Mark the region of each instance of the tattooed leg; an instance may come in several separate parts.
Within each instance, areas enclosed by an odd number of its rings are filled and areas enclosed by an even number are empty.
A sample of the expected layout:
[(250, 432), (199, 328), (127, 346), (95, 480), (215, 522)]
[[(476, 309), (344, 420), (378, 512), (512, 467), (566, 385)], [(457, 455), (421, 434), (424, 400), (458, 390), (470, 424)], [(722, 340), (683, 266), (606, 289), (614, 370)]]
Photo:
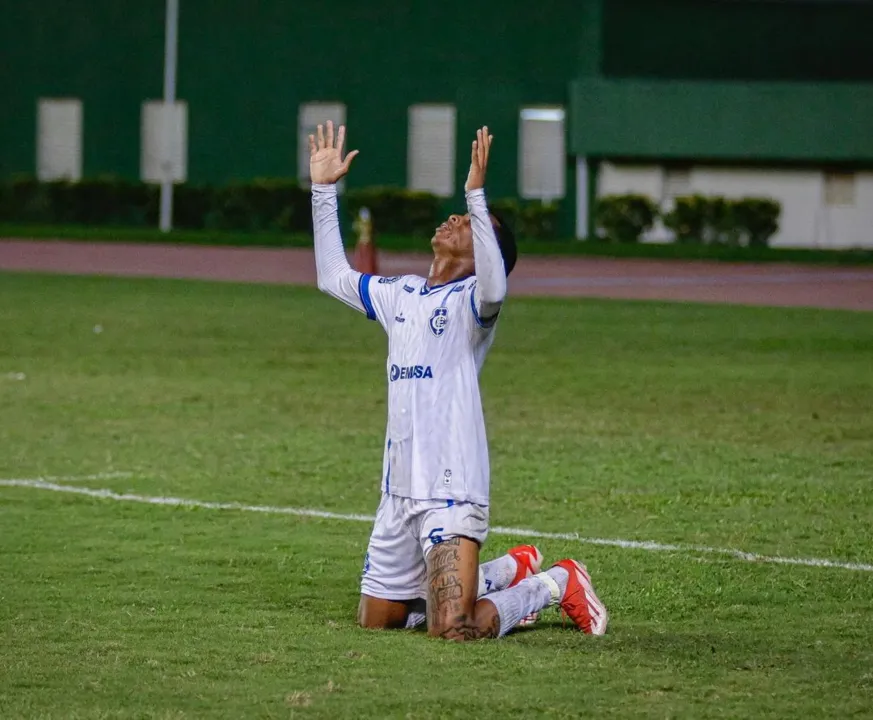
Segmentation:
[(499, 637), (500, 619), (495, 605), (487, 599), (477, 600), (478, 588), (479, 546), (469, 538), (453, 537), (433, 547), (427, 556), (428, 576), (428, 594), (427, 611), (428, 631), (429, 635), (459, 641)]

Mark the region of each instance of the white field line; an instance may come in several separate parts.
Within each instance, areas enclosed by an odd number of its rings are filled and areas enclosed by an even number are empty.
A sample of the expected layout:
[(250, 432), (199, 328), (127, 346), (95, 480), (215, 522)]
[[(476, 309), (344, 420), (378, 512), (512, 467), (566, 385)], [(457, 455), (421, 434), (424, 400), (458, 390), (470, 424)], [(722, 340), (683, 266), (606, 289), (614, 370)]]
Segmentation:
[[(656, 542), (584, 537), (576, 533), (563, 533), (545, 532), (527, 528), (491, 527), (490, 534), (569, 541), (583, 544), (655, 552), (675, 552), (719, 555), (750, 562), (838, 569), (873, 573), (873, 564), (843, 562), (826, 559), (763, 555), (735, 549), (683, 544), (664, 544)], [(287, 515), (356, 522), (374, 522), (375, 516), (360, 514), (347, 514), (308, 508), (299, 508), (283, 506), (249, 505), (233, 502), (213, 502), (161, 496), (149, 496), (127, 493), (119, 493), (109, 490), (57, 484), (41, 479), (0, 479), (0, 486), (28, 488), (80, 495), (114, 501), (176, 507), (183, 507)]]

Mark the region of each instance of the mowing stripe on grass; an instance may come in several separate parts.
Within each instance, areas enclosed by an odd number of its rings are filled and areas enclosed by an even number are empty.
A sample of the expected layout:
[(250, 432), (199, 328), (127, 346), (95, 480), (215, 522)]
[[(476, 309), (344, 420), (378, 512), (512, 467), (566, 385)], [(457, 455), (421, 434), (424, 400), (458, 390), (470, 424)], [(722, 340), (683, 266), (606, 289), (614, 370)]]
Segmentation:
[(570, 286), (586, 288), (633, 286), (632, 287), (714, 286), (727, 286), (773, 284), (807, 284), (812, 285), (820, 283), (865, 282), (873, 281), (873, 272), (851, 272), (821, 273), (800, 272), (759, 275), (750, 273), (726, 275), (657, 275), (644, 277), (636, 276), (595, 277), (580, 276), (523, 278), (514, 282), (515, 286), (528, 287), (547, 287)]
[[(843, 562), (819, 558), (804, 558), (762, 555), (735, 549), (682, 544), (664, 544), (656, 542), (584, 537), (576, 533), (564, 533), (544, 532), (526, 528), (491, 527), (490, 534), (569, 541), (592, 545), (658, 552), (678, 552), (722, 555), (749, 562), (829, 568), (866, 572), (873, 572), (873, 564)], [(161, 496), (146, 496), (78, 486), (62, 485), (41, 479), (0, 479), (0, 486), (30, 488), (54, 492), (67, 493), (121, 502), (140, 503), (154, 505), (277, 514), (356, 522), (372, 522), (376, 519), (372, 515), (339, 513), (315, 509), (277, 506), (249, 505), (233, 502), (213, 502)]]
[(130, 472), (105, 472), (87, 475), (71, 476), (42, 476), (38, 479), (42, 481), (79, 482), (94, 480), (123, 479), (135, 476)]

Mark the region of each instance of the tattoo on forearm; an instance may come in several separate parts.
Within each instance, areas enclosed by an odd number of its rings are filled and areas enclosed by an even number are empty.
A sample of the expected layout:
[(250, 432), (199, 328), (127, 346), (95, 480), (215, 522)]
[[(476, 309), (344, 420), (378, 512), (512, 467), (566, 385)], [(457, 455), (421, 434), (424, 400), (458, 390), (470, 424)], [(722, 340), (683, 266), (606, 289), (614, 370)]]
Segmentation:
[(463, 594), (463, 586), (457, 575), (460, 558), (458, 550), (459, 541), (456, 537), (439, 545), (432, 550), (429, 565), (429, 593), (430, 601), (427, 608), (428, 624), (433, 626), (443, 614), (448, 604), (459, 601)]
[(463, 589), (461, 581), (455, 576), (450, 575), (441, 577), (432, 587), (435, 593), (438, 607), (441, 608), (446, 606), (452, 601), (460, 600), (463, 594)]
[(457, 547), (459, 543), (449, 540), (436, 547), (432, 552), (432, 558), (429, 571), (431, 583), (438, 576), (444, 573), (457, 571), (460, 558)]
[(460, 538), (453, 538), (434, 547), (430, 555), (428, 576), (429, 590), (429, 601), (427, 605), (427, 615), (428, 625), (432, 628), (441, 628), (440, 636), (446, 639), (463, 641), (497, 637), (499, 633), (499, 616), (495, 611), (485, 624), (475, 621), (464, 610), (463, 602), (464, 592), (463, 582), (459, 576), (459, 564), (461, 559), (458, 549)]
[(474, 640), (498, 637), (500, 627), (498, 614), (495, 612), (489, 623), (484, 627), (478, 624), (469, 622), (467, 615), (463, 614), (457, 615), (449, 626), (439, 635), (445, 639), (466, 641), (469, 640)]

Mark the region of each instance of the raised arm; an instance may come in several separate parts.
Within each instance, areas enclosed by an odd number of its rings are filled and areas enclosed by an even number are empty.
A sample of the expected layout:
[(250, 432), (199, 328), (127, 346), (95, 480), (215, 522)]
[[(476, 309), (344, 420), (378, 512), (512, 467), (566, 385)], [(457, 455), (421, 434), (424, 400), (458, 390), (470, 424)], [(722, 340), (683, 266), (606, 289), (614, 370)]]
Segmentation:
[(369, 315), (365, 295), (368, 288), (361, 288), (366, 282), (363, 276), (350, 267), (343, 246), (339, 223), (336, 182), (346, 174), (357, 151), (352, 151), (343, 159), (342, 154), (345, 137), (345, 126), (340, 126), (334, 145), (334, 123), (328, 121), (326, 139), (323, 126), (318, 124), (317, 137), (310, 135), (310, 172), (312, 184), (312, 205), (314, 241), (318, 288), (322, 291)]
[(477, 130), (477, 140), (472, 142), (471, 165), (465, 187), (467, 205), (471, 220), (475, 269), (477, 284), (474, 300), (479, 318), (486, 322), (493, 321), (499, 312), (506, 295), (507, 286), (505, 269), (503, 259), (486, 202), (484, 188), (489, 153), (493, 136), (489, 135), (487, 126)]
[(393, 308), (395, 303), (397, 288), (393, 280), (361, 273), (350, 267), (343, 247), (338, 214), (337, 183), (347, 172), (358, 151), (352, 151), (343, 159), (342, 154), (345, 137), (345, 126), (339, 126), (335, 145), (333, 123), (328, 121), (326, 139), (322, 125), (318, 125), (318, 137), (310, 136), (313, 228), (318, 288), (364, 314), (371, 320), (378, 321), (387, 331), (390, 321), (394, 316)]

